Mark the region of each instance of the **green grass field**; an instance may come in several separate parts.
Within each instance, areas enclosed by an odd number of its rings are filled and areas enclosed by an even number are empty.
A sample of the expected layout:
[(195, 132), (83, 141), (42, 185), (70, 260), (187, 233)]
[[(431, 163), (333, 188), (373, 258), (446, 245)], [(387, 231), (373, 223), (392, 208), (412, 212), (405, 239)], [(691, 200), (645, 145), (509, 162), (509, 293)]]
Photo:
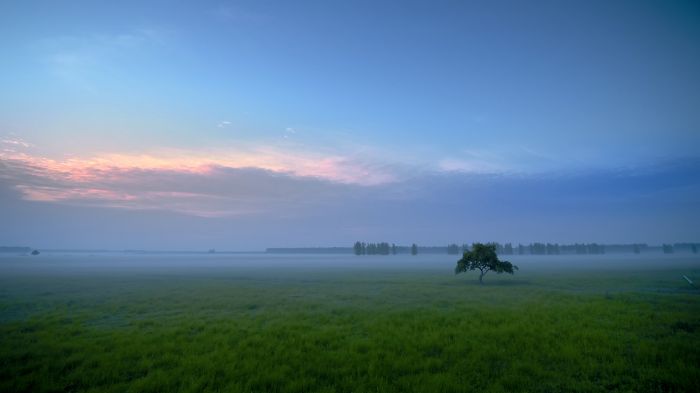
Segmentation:
[[(141, 270), (117, 269), (60, 272), (60, 268), (27, 270), (8, 268), (0, 271), (0, 392), (465, 392), (604, 392), (691, 392), (700, 390), (700, 293), (682, 280), (681, 273), (698, 279), (699, 266), (630, 269), (528, 269), (524, 265), (515, 276), (486, 276), (486, 285), (478, 286), (475, 274), (454, 276), (451, 269), (388, 268), (322, 269), (272, 266), (260, 267)], [(0, 259), (0, 265), (26, 263)]]

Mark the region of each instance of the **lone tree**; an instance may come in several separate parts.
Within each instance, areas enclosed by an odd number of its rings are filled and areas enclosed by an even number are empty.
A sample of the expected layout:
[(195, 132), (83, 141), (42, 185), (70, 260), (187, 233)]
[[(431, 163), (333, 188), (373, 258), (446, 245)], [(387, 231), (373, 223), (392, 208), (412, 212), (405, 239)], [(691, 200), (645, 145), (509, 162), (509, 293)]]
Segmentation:
[(495, 271), (497, 274), (504, 273), (514, 274), (514, 270), (518, 270), (518, 267), (507, 261), (502, 261), (498, 259), (496, 252), (496, 244), (490, 244), (474, 243), (469, 251), (464, 252), (462, 259), (459, 260), (455, 269), (455, 274), (475, 270), (480, 270), (479, 282), (483, 285), (483, 277), (490, 271)]
[(417, 255), (418, 253), (418, 248), (416, 244), (414, 242), (411, 247), (411, 255)]

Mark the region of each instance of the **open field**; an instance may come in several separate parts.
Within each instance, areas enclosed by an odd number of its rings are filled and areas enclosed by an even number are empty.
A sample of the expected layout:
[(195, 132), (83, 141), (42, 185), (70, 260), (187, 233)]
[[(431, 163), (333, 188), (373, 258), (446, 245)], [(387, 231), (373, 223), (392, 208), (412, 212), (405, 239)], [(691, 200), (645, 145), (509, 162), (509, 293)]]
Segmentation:
[(86, 391), (91, 392), (199, 392), (203, 391), (316, 392), (442, 392), (474, 391), (591, 392), (602, 391), (665, 392), (696, 392), (700, 384), (700, 293), (681, 278), (682, 273), (700, 282), (700, 259), (689, 256), (637, 256), (511, 257), (521, 269), (515, 276), (486, 275), (484, 286), (478, 286), (476, 274), (454, 276), (455, 256), (434, 255), (374, 257), (335, 256), (197, 255), (42, 255), (38, 257), (0, 257), (0, 392)]

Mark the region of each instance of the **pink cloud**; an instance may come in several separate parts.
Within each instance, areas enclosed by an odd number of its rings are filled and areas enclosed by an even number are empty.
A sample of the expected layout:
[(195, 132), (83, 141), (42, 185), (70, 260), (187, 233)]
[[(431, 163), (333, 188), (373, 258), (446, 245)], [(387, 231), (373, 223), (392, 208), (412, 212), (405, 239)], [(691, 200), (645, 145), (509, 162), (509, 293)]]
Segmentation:
[(215, 151), (206, 153), (178, 150), (167, 150), (146, 154), (108, 153), (85, 157), (50, 158), (17, 151), (1, 151), (0, 158), (7, 169), (0, 177), (9, 180), (25, 199), (33, 201), (103, 206), (132, 209), (162, 209), (203, 216), (219, 216), (252, 213), (275, 207), (283, 201), (303, 204), (332, 189), (345, 186), (362, 187), (385, 184), (396, 180), (393, 174), (375, 169), (372, 165), (345, 156), (285, 151), (272, 148), (259, 148), (245, 151)]
[(371, 165), (340, 156), (325, 156), (314, 154), (291, 153), (273, 149), (256, 149), (255, 151), (230, 153), (220, 152), (207, 154), (172, 150), (154, 154), (125, 154), (109, 153), (86, 158), (53, 159), (21, 153), (7, 152), (0, 153), (0, 159), (18, 161), (34, 168), (49, 177), (67, 179), (75, 181), (87, 181), (106, 177), (119, 176), (123, 171), (140, 170), (154, 170), (206, 174), (216, 167), (227, 168), (255, 168), (298, 176), (317, 178), (333, 182), (362, 185), (375, 185), (393, 182), (397, 179), (393, 174), (386, 172), (379, 172)]
[(54, 201), (67, 200), (87, 199), (96, 200), (119, 201), (132, 201), (138, 198), (135, 196), (106, 189), (82, 188), (65, 188), (41, 186), (37, 186), (17, 185), (16, 188), (23, 192), (27, 200), (50, 202)]

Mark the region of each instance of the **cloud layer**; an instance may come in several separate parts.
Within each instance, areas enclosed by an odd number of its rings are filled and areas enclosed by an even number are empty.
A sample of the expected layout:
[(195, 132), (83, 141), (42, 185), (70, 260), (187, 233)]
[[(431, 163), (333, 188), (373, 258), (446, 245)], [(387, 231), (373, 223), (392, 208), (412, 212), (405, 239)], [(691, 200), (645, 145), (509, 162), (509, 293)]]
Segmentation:
[[(189, 151), (173, 150), (149, 154), (103, 154), (85, 158), (52, 159), (11, 148), (1, 152), (0, 177), (13, 186), (26, 200), (131, 209), (158, 209), (209, 217), (249, 214), (272, 210), (283, 200), (287, 206), (292, 201), (304, 205), (320, 198), (328, 198), (350, 187), (359, 188), (389, 183), (397, 180), (393, 174), (367, 163), (341, 156), (313, 154), (259, 148), (251, 151), (198, 153)], [(5, 143), (15, 145), (25, 142), (12, 141)]]
[(436, 244), (466, 241), (650, 241), (697, 241), (700, 216), (700, 160), (659, 162), (642, 167), (529, 174), (438, 166), (416, 171), (355, 155), (332, 154), (268, 147), (211, 150), (207, 151), (162, 150), (139, 154), (110, 153), (81, 157), (53, 158), (39, 154), (37, 147), (18, 138), (6, 137), (0, 151), (0, 215), (4, 218), (0, 234), (6, 241), (31, 244), (37, 239), (44, 239), (49, 247), (161, 248), (192, 248), (251, 249), (275, 246), (344, 244), (359, 239)]

